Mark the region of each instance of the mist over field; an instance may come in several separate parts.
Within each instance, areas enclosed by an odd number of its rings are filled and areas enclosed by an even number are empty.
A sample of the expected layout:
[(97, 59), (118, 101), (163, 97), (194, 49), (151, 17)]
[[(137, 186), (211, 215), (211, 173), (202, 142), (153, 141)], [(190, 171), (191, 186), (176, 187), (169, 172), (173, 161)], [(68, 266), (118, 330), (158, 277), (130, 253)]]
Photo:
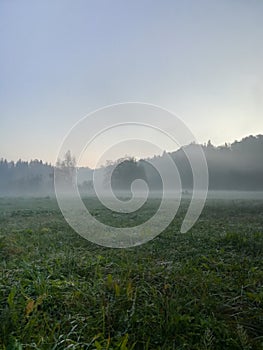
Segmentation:
[[(176, 165), (181, 178), (182, 188), (171, 187), (171, 193), (182, 191), (183, 195), (189, 196), (193, 189), (193, 179), (192, 170), (188, 159), (185, 150), (195, 158), (196, 144), (189, 144), (174, 152), (164, 152), (162, 156), (155, 156), (148, 159), (135, 160), (132, 156), (114, 161), (109, 161), (107, 165), (94, 170), (87, 167), (78, 167), (74, 162), (74, 156), (69, 152), (57, 167), (61, 169), (61, 176), (62, 180), (67, 178), (69, 169), (77, 168), (75, 174), (81, 194), (85, 196), (95, 195), (93, 177), (94, 176), (102, 191), (107, 195), (107, 183), (111, 183), (113, 190), (117, 193), (124, 195), (131, 194), (131, 185), (134, 180), (141, 179), (147, 183), (150, 196), (160, 196), (162, 191), (162, 180), (155, 167), (160, 167), (166, 172), (166, 157), (171, 157)], [(254, 197), (260, 197), (263, 190), (263, 135), (249, 136), (239, 141), (218, 147), (213, 146), (210, 141), (202, 147), (207, 162), (209, 175), (209, 196), (220, 197)], [(28, 162), (20, 160), (16, 162), (0, 159), (0, 196), (54, 196), (54, 166), (44, 163), (41, 159)], [(111, 175), (111, 170), (115, 168)]]

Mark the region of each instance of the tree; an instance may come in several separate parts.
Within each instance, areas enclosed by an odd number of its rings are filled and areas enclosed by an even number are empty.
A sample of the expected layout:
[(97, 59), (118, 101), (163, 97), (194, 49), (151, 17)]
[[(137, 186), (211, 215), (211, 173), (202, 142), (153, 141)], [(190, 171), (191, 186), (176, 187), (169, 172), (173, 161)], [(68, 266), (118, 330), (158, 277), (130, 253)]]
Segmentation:
[(65, 155), (63, 160), (58, 159), (56, 166), (58, 178), (60, 182), (60, 184), (64, 186), (65, 188), (72, 185), (75, 177), (75, 173), (76, 161), (75, 157), (71, 154), (70, 150), (68, 150)]
[[(134, 180), (139, 179), (147, 180), (144, 167), (139, 163), (132, 157), (124, 157), (126, 158), (121, 158), (114, 162), (108, 162), (108, 166), (106, 168), (104, 180), (106, 184), (107, 183), (111, 182), (111, 186), (113, 190), (131, 191), (130, 190), (131, 185)], [(114, 166), (116, 168), (113, 170)], [(110, 176), (112, 172), (112, 176)]]

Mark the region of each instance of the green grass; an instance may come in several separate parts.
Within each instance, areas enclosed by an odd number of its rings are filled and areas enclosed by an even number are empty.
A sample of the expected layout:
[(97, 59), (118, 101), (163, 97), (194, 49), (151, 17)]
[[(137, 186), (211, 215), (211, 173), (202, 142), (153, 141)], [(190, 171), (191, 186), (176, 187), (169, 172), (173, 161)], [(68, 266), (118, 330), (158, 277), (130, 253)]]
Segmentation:
[[(1, 254), (0, 289), (0, 348), (13, 350), (24, 349), (130, 349), (201, 349), (263, 349), (263, 201), (209, 201), (200, 219), (190, 232), (183, 234), (178, 233), (188, 203), (184, 203), (178, 215), (165, 232), (152, 241), (139, 247), (126, 249), (111, 249), (97, 246), (81, 238), (66, 224), (54, 199), (14, 199), (2, 198), (0, 202), (0, 248)], [(156, 209), (154, 203), (145, 207), (145, 211), (136, 216), (131, 214), (124, 219), (120, 215), (114, 216), (94, 200), (89, 200), (87, 204), (95, 215), (106, 222), (123, 226), (138, 223)]]

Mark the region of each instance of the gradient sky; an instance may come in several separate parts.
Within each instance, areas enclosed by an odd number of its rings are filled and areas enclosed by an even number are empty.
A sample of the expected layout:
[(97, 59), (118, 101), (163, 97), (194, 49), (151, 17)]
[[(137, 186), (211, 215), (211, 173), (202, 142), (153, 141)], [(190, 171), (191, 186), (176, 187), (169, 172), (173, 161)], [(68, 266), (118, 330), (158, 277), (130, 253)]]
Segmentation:
[(93, 110), (109, 104), (130, 101), (149, 102), (166, 108), (177, 114), (192, 131), (198, 140), (203, 143), (210, 139), (217, 145), (233, 141), (247, 135), (263, 133), (263, 0), (188, 0), (180, 1), (140, 0), (124, 1), (54, 0), (36, 1), (0, 0), (0, 157), (16, 160), (20, 158), (28, 160), (38, 158), (54, 163), (58, 149), (65, 134), (78, 120)]

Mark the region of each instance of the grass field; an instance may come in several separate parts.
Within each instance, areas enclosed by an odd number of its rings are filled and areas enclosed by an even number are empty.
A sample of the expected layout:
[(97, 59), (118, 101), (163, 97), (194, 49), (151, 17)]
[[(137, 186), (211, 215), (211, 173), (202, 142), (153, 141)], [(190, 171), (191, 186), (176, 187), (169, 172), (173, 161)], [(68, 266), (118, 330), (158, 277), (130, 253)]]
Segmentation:
[[(139, 247), (126, 249), (112, 249), (97, 246), (80, 237), (67, 225), (58, 208), (54, 199), (1, 198), (0, 203), (0, 245), (1, 263), (0, 286), (0, 348), (13, 350), (24, 349), (155, 349), (263, 349), (263, 200), (216, 200), (209, 200), (199, 220), (189, 233), (183, 234), (178, 233), (188, 203), (183, 203), (181, 210), (168, 229), (155, 239)], [(114, 216), (94, 200), (88, 200), (92, 213), (107, 222), (120, 225), (132, 224), (150, 215), (155, 205), (148, 205), (140, 215), (131, 215), (124, 220), (122, 216)]]

